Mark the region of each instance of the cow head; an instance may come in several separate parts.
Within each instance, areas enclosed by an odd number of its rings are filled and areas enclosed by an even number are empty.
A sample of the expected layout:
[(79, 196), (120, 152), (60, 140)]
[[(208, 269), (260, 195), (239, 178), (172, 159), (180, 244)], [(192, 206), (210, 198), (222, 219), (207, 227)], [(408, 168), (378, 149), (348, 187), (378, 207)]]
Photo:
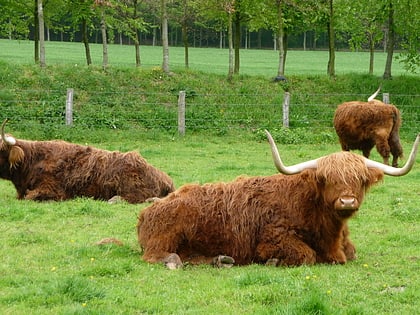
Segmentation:
[(8, 120), (6, 118), (1, 126), (1, 131), (0, 154), (0, 166), (2, 169), (5, 165), (9, 165), (10, 169), (16, 167), (24, 158), (24, 152), (21, 147), (16, 145), (17, 142), (15, 138), (11, 136), (4, 133), (4, 127)]
[(267, 136), (270, 143), (273, 158), (275, 165), (279, 172), (288, 175), (297, 174), (307, 169), (313, 169), (315, 174), (315, 178), (318, 185), (322, 187), (324, 201), (338, 211), (339, 215), (344, 218), (351, 216), (356, 211), (357, 211), (363, 200), (365, 192), (374, 184), (383, 178), (383, 175), (402, 176), (408, 173), (414, 164), (418, 146), (420, 141), (420, 133), (417, 137), (410, 155), (404, 167), (400, 168), (393, 167), (377, 162), (371, 160), (359, 155), (345, 151), (331, 154), (317, 159), (308, 161), (291, 166), (285, 166), (281, 159), (275, 143), (270, 133), (266, 131)]

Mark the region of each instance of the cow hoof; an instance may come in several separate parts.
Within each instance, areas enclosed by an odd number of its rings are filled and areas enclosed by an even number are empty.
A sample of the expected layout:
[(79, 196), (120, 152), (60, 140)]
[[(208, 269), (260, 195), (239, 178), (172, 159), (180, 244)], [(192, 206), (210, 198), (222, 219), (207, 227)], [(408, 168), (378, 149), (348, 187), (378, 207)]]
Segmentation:
[(181, 268), (183, 265), (183, 264), (180, 258), (176, 253), (173, 253), (169, 255), (163, 260), (164, 265), (169, 269), (173, 270)]
[(116, 195), (117, 196), (114, 196), (108, 200), (109, 205), (110, 204), (114, 204), (123, 202), (124, 199), (120, 196)]
[(147, 203), (153, 203), (158, 201), (162, 199), (158, 197), (151, 197), (149, 198), (148, 198), (144, 201)]
[(213, 258), (212, 265), (219, 268), (228, 268), (232, 267), (235, 262), (235, 261), (232, 257), (223, 255), (220, 255)]
[(265, 264), (267, 266), (272, 266), (276, 267), (279, 264), (280, 260), (276, 258), (270, 258), (272, 259), (268, 259)]

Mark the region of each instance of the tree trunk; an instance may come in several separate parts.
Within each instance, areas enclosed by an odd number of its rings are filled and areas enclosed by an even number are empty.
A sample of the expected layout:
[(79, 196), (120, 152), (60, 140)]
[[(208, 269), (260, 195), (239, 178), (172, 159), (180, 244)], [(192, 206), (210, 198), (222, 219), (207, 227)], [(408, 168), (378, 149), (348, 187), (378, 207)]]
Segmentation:
[(188, 35), (188, 27), (187, 22), (188, 24), (187, 13), (187, 0), (184, 0), (183, 2), (184, 14), (183, 12), (182, 31), (182, 39), (184, 47), (184, 58), (185, 68), (189, 68), (189, 54)]
[(240, 12), (236, 10), (235, 15), (235, 37), (234, 50), (235, 54), (234, 65), (234, 73), (237, 74), (239, 73), (240, 65), (240, 55), (241, 35), (241, 31), (240, 26), (241, 28), (240, 17)]
[(103, 8), (101, 8), (101, 33), (102, 37), (103, 55), (103, 65), (102, 63), (103, 70), (107, 70), (106, 69), (108, 65), (108, 58), (107, 39), (106, 21), (105, 18), (105, 9)]
[(228, 15), (228, 33), (229, 57), (229, 61), (228, 80), (230, 81), (232, 80), (234, 71), (233, 58), (234, 53), (233, 50), (233, 36), (232, 32), (233, 32), (232, 12), (229, 12)]
[(182, 27), (182, 33), (184, 48), (184, 57), (185, 67), (188, 68), (189, 68), (189, 53), (188, 36), (188, 30), (187, 25), (184, 24)]
[[(135, 53), (136, 67), (137, 67), (141, 66), (140, 51), (140, 42), (139, 33), (136, 27), (134, 27), (134, 39)], [(137, 0), (134, 0), (133, 3), (134, 10), (133, 13), (133, 18), (136, 19), (138, 18), (137, 7)]]
[(34, 59), (35, 63), (38, 63), (39, 61), (39, 26), (38, 7), (38, 0), (35, 0), (34, 3)]
[(40, 55), (40, 65), (42, 69), (46, 66), (45, 57), (45, 49), (44, 30), (44, 22), (43, 7), (42, 0), (38, 0), (38, 9), (39, 29), (39, 35)]
[(168, 32), (168, 21), (166, 4), (166, 0), (161, 0), (161, 4), (162, 24), (162, 41), (163, 55), (163, 59), (162, 68), (165, 73), (169, 73), (169, 53)]
[(392, 77), (391, 72), (393, 55), (395, 40), (394, 19), (394, 10), (392, 0), (389, 0), (388, 17), (388, 38), (386, 48), (387, 52), (387, 56), (384, 73), (383, 76), (384, 79), (391, 79)]
[(373, 34), (371, 31), (369, 34), (369, 49), (370, 53), (369, 66), (369, 74), (373, 75), (374, 63), (374, 45)]
[(334, 77), (335, 75), (335, 41), (334, 22), (333, 1), (334, 0), (329, 0), (329, 19), (327, 25), (328, 33), (329, 51), (329, 55), (328, 68), (327, 72), (330, 77)]
[(86, 61), (88, 66), (92, 64), (91, 56), (90, 51), (88, 36), (87, 22), (85, 18), (83, 18), (82, 21), (82, 40), (84, 45), (85, 51)]
[(283, 43), (284, 36), (284, 32), (283, 13), (282, 8), (283, 0), (277, 0), (277, 17), (278, 31), (277, 38), (279, 53), (279, 60), (278, 71), (277, 75), (280, 76), (284, 76), (285, 57), (284, 42)]

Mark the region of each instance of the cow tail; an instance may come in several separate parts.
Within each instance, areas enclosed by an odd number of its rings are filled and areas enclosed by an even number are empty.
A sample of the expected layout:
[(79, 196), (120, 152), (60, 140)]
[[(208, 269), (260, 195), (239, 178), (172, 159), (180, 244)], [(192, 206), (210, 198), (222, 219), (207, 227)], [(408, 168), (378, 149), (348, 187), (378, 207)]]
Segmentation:
[(401, 114), (398, 108), (394, 107), (393, 114), (393, 126), (391, 131), (390, 136), (398, 146), (397, 152), (396, 152), (401, 159), (403, 156), (403, 150), (401, 144), (399, 140), (399, 130), (402, 122), (401, 115)]
[(401, 125), (401, 117), (400, 112), (396, 107), (393, 113), (393, 125), (392, 132), (399, 132), (399, 129)]

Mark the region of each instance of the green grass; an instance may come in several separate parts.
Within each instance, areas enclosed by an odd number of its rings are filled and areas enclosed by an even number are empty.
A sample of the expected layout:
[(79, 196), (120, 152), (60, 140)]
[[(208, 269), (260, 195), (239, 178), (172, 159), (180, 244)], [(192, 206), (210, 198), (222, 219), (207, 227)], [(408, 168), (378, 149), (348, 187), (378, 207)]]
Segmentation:
[[(277, 268), (255, 265), (218, 270), (208, 266), (190, 266), (182, 270), (170, 271), (159, 265), (151, 265), (142, 261), (135, 233), (137, 215), (146, 205), (130, 205), (125, 203), (114, 205), (88, 199), (77, 199), (72, 201), (41, 203), (16, 200), (14, 188), (6, 181), (0, 181), (2, 205), (0, 213), (0, 229), (2, 233), (0, 275), (0, 313), (6, 314), (257, 314), (414, 314), (420, 306), (420, 287), (418, 242), (420, 213), (418, 202), (419, 194), (420, 164), (418, 158), (412, 172), (402, 178), (387, 177), (382, 185), (374, 187), (367, 197), (357, 217), (350, 221), (351, 236), (357, 248), (358, 257), (355, 261), (339, 266), (322, 265), (293, 268)], [(189, 182), (229, 181), (242, 174), (253, 175), (266, 175), (275, 173), (267, 141), (257, 141), (249, 134), (242, 133), (236, 136), (212, 137), (192, 136), (170, 138), (164, 135), (140, 136), (138, 143), (126, 142), (111, 137), (105, 142), (93, 143), (97, 146), (113, 150), (117, 148), (140, 150), (148, 161), (168, 172), (174, 179), (177, 186)], [(295, 163), (337, 150), (337, 145), (279, 145), (285, 163)], [(101, 247), (93, 244), (105, 237), (115, 237), (123, 241), (124, 246), (108, 245)], [(407, 151), (412, 143), (404, 143), (404, 147)], [(375, 152), (373, 158), (379, 159)]]
[[(286, 75), (323, 75), (327, 74), (328, 51), (306, 51), (292, 50), (287, 53)], [(247, 75), (260, 75), (274, 77), (277, 73), (279, 56), (277, 51), (272, 50), (242, 49), (240, 53), (241, 62), (240, 73)], [(198, 48), (190, 47), (189, 52), (189, 64), (191, 70), (226, 75), (228, 71), (228, 49)], [(46, 42), (46, 61), (47, 65), (71, 64), (78, 67), (86, 65), (84, 47), (82, 43), (57, 42)], [(369, 52), (358, 52), (336, 51), (336, 74), (341, 75), (351, 73), (367, 74), (369, 67)], [(9, 61), (20, 64), (33, 64), (33, 41), (13, 41), (0, 39), (0, 60)], [(113, 44), (108, 46), (109, 62), (110, 67), (135, 67), (135, 55), (134, 46), (126, 46)], [(162, 63), (162, 46), (141, 46), (140, 50), (142, 66), (146, 68), (160, 67)], [(170, 47), (169, 56), (171, 70), (176, 71), (184, 68), (184, 47)], [(386, 58), (386, 53), (382, 51), (375, 52), (374, 75), (379, 76), (383, 75)], [(98, 66), (102, 66), (102, 44), (90, 44), (92, 63)], [(391, 71), (394, 76), (407, 74), (402, 65), (394, 60)]]

